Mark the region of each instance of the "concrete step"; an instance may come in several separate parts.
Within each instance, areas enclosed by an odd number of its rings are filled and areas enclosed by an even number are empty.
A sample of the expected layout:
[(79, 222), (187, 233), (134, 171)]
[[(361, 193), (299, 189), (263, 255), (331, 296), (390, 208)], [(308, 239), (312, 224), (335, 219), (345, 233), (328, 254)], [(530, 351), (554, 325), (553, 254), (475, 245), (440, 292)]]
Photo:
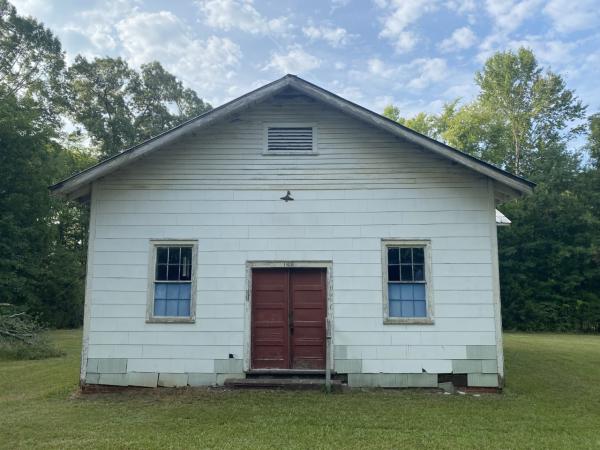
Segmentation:
[[(275, 389), (298, 390), (325, 390), (325, 378), (301, 378), (297, 377), (289, 378), (283, 378), (279, 377), (275, 378), (259, 377), (261, 378), (234, 378), (226, 379), (224, 384), (228, 387), (241, 389), (246, 388)], [(331, 380), (331, 384), (332, 390), (342, 390), (342, 382), (339, 380)]]

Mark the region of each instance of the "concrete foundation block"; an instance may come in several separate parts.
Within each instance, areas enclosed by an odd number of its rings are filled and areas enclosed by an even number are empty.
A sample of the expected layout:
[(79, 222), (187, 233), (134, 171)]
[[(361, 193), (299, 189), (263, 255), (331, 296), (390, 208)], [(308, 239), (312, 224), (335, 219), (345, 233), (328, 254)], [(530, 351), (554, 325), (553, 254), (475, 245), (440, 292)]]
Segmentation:
[(190, 373), (188, 376), (188, 384), (193, 387), (206, 386), (212, 386), (216, 385), (217, 381), (217, 375), (213, 373)]
[(87, 372), (85, 376), (85, 383), (88, 384), (99, 384), (100, 374), (98, 373), (93, 373)]
[(362, 373), (362, 360), (358, 359), (336, 359), (334, 367), (337, 373), (343, 373), (347, 374), (352, 373)]
[(407, 387), (438, 387), (438, 379), (437, 374), (421, 373), (415, 374), (407, 374)]
[(234, 379), (246, 378), (246, 374), (244, 373), (224, 373), (220, 374), (216, 374), (216, 384), (220, 386), (224, 385), (226, 380), (236, 378)]
[(482, 360), (466, 360), (452, 360), (452, 367), (453, 373), (482, 373)]
[(467, 377), (468, 387), (497, 387), (499, 386), (497, 374), (486, 374), (476, 373), (474, 374), (468, 374)]
[(126, 374), (111, 373), (101, 373), (99, 377), (99, 384), (103, 385), (124, 386), (128, 386), (128, 380)]
[(393, 388), (418, 387), (438, 387), (437, 378), (436, 374), (421, 373), (413, 374), (354, 374), (350, 373), (348, 376), (348, 384), (352, 387), (370, 387)]
[(495, 345), (466, 345), (467, 359), (471, 359), (482, 360), (486, 359), (488, 360), (497, 359), (497, 350)]
[(98, 368), (98, 372), (104, 374), (125, 374), (127, 371), (127, 359), (119, 358), (102, 358), (97, 360)]
[(240, 359), (214, 359), (214, 371), (217, 373), (236, 373), (243, 372), (243, 361)]
[(440, 383), (438, 384), (438, 388), (443, 390), (444, 392), (453, 394), (454, 392), (455, 394), (456, 389), (453, 383), (451, 382), (443, 382), (445, 383)]
[(497, 360), (493, 359), (495, 360), (483, 360), (482, 363), (482, 373), (486, 373), (484, 374), (490, 373), (497, 374), (498, 372), (498, 367)]
[(158, 386), (165, 387), (183, 387), (187, 386), (188, 382), (188, 374), (182, 373), (160, 373), (158, 377)]
[(129, 386), (151, 387), (153, 388), (157, 387), (158, 378), (158, 374), (149, 372), (132, 372), (127, 374), (127, 382)]

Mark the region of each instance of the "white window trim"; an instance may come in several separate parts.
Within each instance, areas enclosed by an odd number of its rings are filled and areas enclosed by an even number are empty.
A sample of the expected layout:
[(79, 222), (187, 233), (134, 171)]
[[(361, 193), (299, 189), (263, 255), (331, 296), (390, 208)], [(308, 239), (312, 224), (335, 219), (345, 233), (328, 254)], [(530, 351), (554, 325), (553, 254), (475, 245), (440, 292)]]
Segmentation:
[[(382, 280), (383, 314), (383, 323), (391, 325), (396, 324), (434, 324), (433, 295), (431, 252), (431, 241), (426, 239), (409, 240), (405, 239), (382, 239)], [(403, 247), (408, 248), (413, 247), (423, 247), (424, 251), (425, 265), (426, 305), (427, 317), (389, 317), (389, 310), (388, 287), (388, 247)]]
[[(270, 122), (263, 124), (263, 149), (262, 156), (315, 156), (319, 155), (318, 150), (318, 129), (316, 123), (296, 122)], [(268, 151), (268, 129), (273, 127), (308, 127), (312, 128), (312, 151)]]
[[(157, 240), (150, 240), (149, 253), (147, 300), (146, 323), (194, 323), (196, 316), (197, 267), (198, 263), (197, 257), (198, 251), (198, 240), (165, 239)], [(154, 291), (156, 264), (157, 248), (166, 246), (174, 247), (187, 246), (192, 246), (192, 261), (191, 284), (190, 317), (154, 316)]]

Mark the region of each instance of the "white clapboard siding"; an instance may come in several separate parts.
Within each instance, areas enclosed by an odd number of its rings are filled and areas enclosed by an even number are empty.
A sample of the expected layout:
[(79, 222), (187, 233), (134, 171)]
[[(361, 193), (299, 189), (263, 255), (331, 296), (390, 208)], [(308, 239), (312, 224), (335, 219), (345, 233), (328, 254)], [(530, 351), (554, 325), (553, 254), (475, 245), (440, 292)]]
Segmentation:
[[(95, 227), (88, 356), (94, 358), (128, 358), (128, 370), (144, 372), (214, 372), (214, 359), (244, 358), (247, 288), (246, 261), (333, 261), (333, 345), (345, 346), (349, 359), (362, 359), (364, 372), (450, 372), (452, 359), (465, 359), (467, 345), (495, 345), (490, 195), (487, 179), (300, 96), (293, 100), (274, 98), (196, 135), (191, 135), (97, 182), (94, 189)], [(381, 243), (382, 238), (431, 239), (433, 325), (383, 325)], [(150, 239), (198, 240), (196, 321), (192, 324), (145, 323)], [(313, 123), (318, 155), (264, 156), (264, 124)], [(286, 203), (278, 199), (290, 190), (294, 201)]]

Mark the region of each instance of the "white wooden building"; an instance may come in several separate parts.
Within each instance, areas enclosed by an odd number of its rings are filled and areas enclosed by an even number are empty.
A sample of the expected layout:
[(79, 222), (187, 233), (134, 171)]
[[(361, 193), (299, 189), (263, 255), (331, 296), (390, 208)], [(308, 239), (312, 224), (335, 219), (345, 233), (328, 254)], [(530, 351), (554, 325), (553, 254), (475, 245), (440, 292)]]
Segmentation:
[(83, 384), (150, 386), (213, 385), (266, 373), (320, 374), (328, 371), (351, 386), (434, 387), (443, 382), (482, 387), (502, 386), (503, 364), (495, 204), (531, 191), (534, 184), (419, 134), (295, 76), (288, 75), (52, 186), (54, 194), (91, 203), (91, 212), (81, 377)]

